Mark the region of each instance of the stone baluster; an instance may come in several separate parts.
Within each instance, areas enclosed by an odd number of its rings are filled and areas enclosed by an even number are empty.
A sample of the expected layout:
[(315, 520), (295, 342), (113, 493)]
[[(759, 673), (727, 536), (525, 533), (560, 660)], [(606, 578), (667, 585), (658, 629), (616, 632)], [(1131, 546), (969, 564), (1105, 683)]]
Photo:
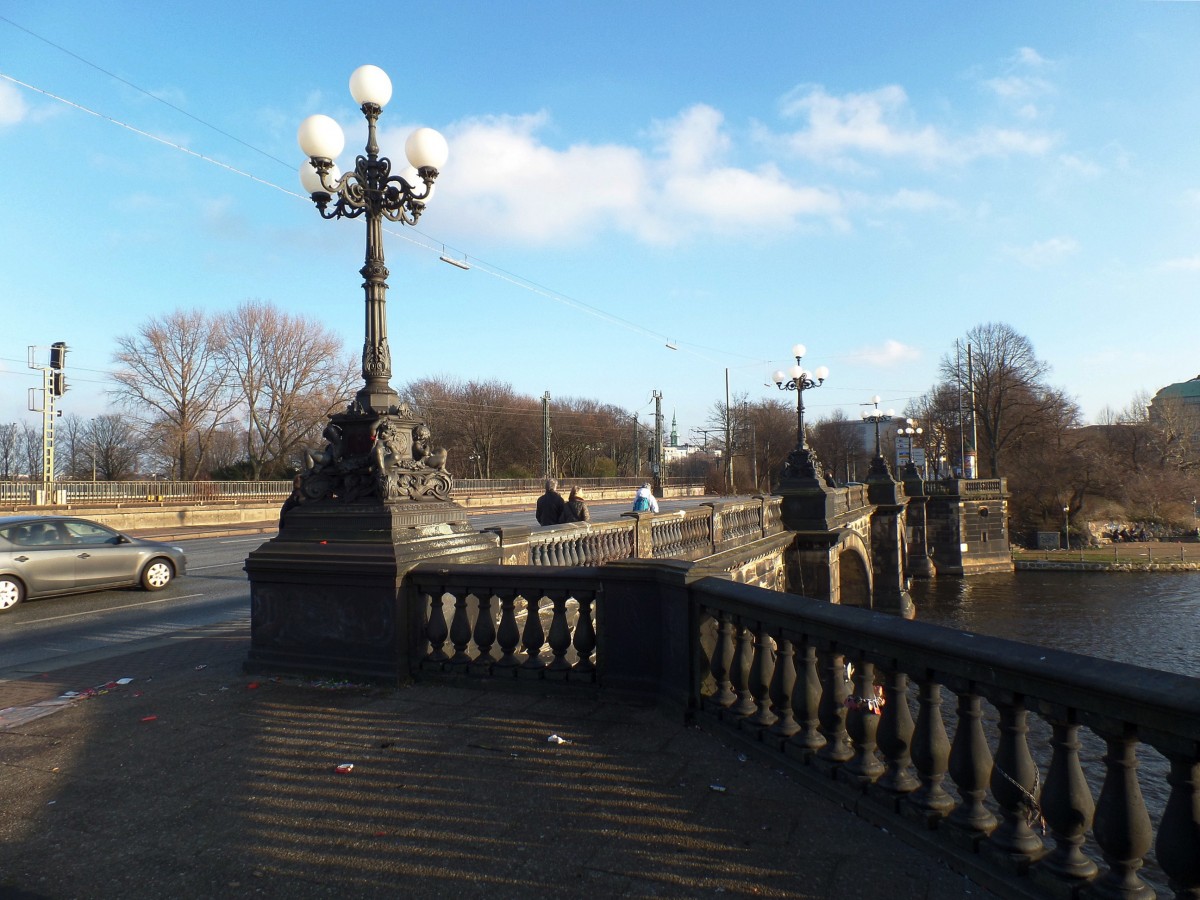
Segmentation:
[(1055, 845), (1038, 866), (1065, 880), (1080, 882), (1093, 878), (1098, 870), (1096, 863), (1081, 850), (1093, 820), (1095, 805), (1079, 757), (1080, 743), (1078, 737), (1079, 725), (1071, 711), (1065, 709), (1061, 715), (1052, 718), (1052, 756), (1041, 798), (1041, 807)]
[(717, 618), (716, 641), (710, 665), (710, 670), (717, 688), (708, 700), (719, 708), (729, 708), (737, 698), (733, 691), (730, 676), (734, 655), (733, 625), (730, 614), (726, 612), (719, 612)]
[(795, 653), (795, 664), (797, 683), (792, 696), (793, 711), (799, 729), (792, 737), (787, 746), (789, 750), (805, 759), (825, 745), (826, 740), (820, 730), (819, 713), (822, 691), (819, 673), (817, 650), (806, 636), (801, 641)]
[(1200, 898), (1200, 765), (1194, 757), (1182, 757), (1169, 751), (1170, 772), (1168, 778), (1171, 790), (1159, 827), (1155, 848), (1158, 863), (1168, 876), (1170, 885), (1177, 898)]
[(849, 685), (846, 676), (844, 655), (828, 650), (820, 655), (824, 665), (823, 689), (818, 708), (818, 716), (822, 733), (826, 742), (816, 753), (817, 758), (828, 764), (837, 765), (843, 764), (852, 758), (854, 754), (845, 725), (847, 712), (845, 701), (849, 694)]
[(450, 660), (451, 665), (465, 667), (470, 663), (470, 656), (468, 650), (470, 646), (472, 631), (467, 610), (468, 600), (468, 592), (464, 590), (455, 595), (454, 604), (454, 611), (450, 625), (450, 639), (455, 651)]
[(547, 640), (553, 657), (547, 668), (547, 672), (560, 673), (566, 673), (571, 667), (567, 657), (571, 644), (571, 636), (568, 624), (567, 609), (567, 599), (565, 595), (556, 594), (551, 598), (552, 612), (551, 623)]
[(484, 590), (477, 593), (478, 609), (473, 638), (477, 649), (477, 654), (472, 661), (473, 664), (487, 669), (493, 661), (492, 648), (496, 641), (496, 627), (492, 610), (492, 595), (490, 591)]
[(912, 757), (917, 773), (919, 785), (906, 799), (930, 827), (950, 812), (954, 805), (954, 798), (945, 791), (943, 784), (948, 769), (949, 745), (941, 710), (941, 684), (930, 676), (918, 679), (918, 713), (913, 735)]
[(736, 625), (735, 657), (730, 673), (731, 684), (737, 699), (730, 712), (739, 717), (749, 716), (757, 710), (757, 705), (750, 689), (750, 674), (753, 657), (753, 635), (750, 629), (739, 620)]
[(1010, 701), (997, 703), (999, 715), (999, 736), (991, 780), (992, 795), (1000, 806), (1002, 820), (989, 839), (988, 846), (1005, 853), (1018, 872), (1022, 872), (1045, 853), (1044, 843), (1031, 827), (1042, 823), (1039, 803), (1040, 775), (1029, 751), (1027, 713), (1023, 699), (1015, 695)]
[(976, 842), (993, 832), (999, 823), (996, 817), (984, 804), (993, 772), (993, 758), (984, 732), (982, 697), (968, 689), (957, 694), (957, 724), (949, 758), (949, 772), (960, 794), (961, 802), (949, 815), (949, 822), (962, 829)]
[(793, 694), (796, 682), (795, 653), (792, 641), (777, 635), (776, 640), (777, 648), (775, 662), (769, 687), (769, 696), (776, 719), (769, 729), (770, 734), (782, 740), (788, 739), (800, 730), (800, 725), (796, 722), (793, 706)]
[(877, 785), (896, 795), (909, 794), (921, 784), (912, 771), (911, 749), (914, 724), (908, 702), (908, 676), (897, 669), (888, 669), (885, 674), (885, 704), (882, 710), (877, 737), (879, 747), (884, 757), (885, 771), (877, 781)]
[(876, 737), (880, 722), (881, 707), (877, 703), (875, 692), (875, 665), (860, 658), (853, 668), (851, 693), (846, 719), (847, 732), (853, 744), (853, 755), (843, 768), (844, 772), (864, 787), (872, 783), (884, 773), (885, 767), (876, 754)]
[(435, 594), (422, 594), (422, 602), (429, 611), (425, 629), (426, 637), (430, 645), (430, 649), (426, 656), (426, 660), (433, 662), (442, 662), (449, 659), (443, 648), (448, 638), (449, 633), (442, 606), (442, 593), (439, 589)]
[(540, 609), (540, 597), (526, 598), (527, 610), (525, 625), (522, 634), (522, 643), (526, 658), (521, 665), (521, 669), (538, 671), (542, 670), (545, 664), (541, 654), (541, 649), (545, 642), (545, 633), (541, 624)]
[(1120, 735), (1104, 735), (1107, 751), (1103, 758), (1105, 766), (1105, 777), (1097, 802), (1093, 834), (1109, 869), (1092, 882), (1097, 897), (1127, 900), (1152, 900), (1156, 892), (1137, 875), (1152, 841), (1152, 826), (1143, 799), (1137, 775), (1138, 764), (1136, 756), (1137, 737), (1130, 726)]
[(749, 689), (757, 708), (744, 724), (756, 729), (765, 729), (777, 722), (777, 717), (771, 708), (770, 686), (776, 661), (772, 639), (766, 632), (761, 623), (755, 623), (753, 631), (754, 639), (754, 649), (749, 681)]
[(577, 658), (572, 670), (582, 673), (591, 673), (595, 671), (595, 665), (591, 657), (597, 646), (597, 637), (592, 615), (594, 596), (590, 591), (577, 594), (578, 609), (572, 642)]
[(505, 590), (499, 593), (500, 601), (500, 619), (497, 635), (497, 640), (501, 654), (500, 658), (495, 662), (494, 667), (504, 669), (515, 669), (519, 663), (516, 652), (520, 642), (520, 635), (515, 616), (515, 591)]

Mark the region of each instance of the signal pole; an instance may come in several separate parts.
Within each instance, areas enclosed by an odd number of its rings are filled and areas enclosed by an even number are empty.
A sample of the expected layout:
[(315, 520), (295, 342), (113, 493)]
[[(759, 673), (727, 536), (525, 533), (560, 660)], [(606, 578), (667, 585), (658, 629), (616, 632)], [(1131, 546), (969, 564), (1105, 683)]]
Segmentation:
[(36, 395), (37, 388), (30, 388), (28, 407), (30, 411), (41, 412), (43, 421), (42, 434), (43, 439), (42, 458), (42, 482), (41, 503), (53, 503), (53, 490), (55, 467), (55, 455), (54, 428), (57, 415), (55, 400), (66, 392), (67, 384), (64, 372), (67, 347), (66, 342), (59, 341), (51, 344), (49, 366), (44, 366), (37, 362), (37, 346), (28, 346), (28, 368), (41, 371), (43, 381), (40, 402)]

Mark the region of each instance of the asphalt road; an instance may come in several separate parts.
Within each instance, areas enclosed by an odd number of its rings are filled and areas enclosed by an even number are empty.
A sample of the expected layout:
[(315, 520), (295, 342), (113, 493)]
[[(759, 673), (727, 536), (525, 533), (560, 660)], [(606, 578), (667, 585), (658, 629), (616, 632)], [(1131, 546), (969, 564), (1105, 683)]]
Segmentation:
[[(147, 649), (171, 643), (180, 633), (243, 619), (249, 629), (250, 593), (243, 567), (246, 555), (273, 535), (250, 535), (175, 541), (188, 556), (188, 573), (160, 592), (122, 589), (26, 601), (0, 618), (0, 680), (23, 677), (139, 649)], [(475, 528), (523, 525), (538, 529), (531, 509), (521, 508), (469, 515)], [(630, 507), (629, 502), (589, 503), (593, 522), (617, 521)], [(660, 501), (660, 511), (667, 512), (698, 506), (705, 497)]]

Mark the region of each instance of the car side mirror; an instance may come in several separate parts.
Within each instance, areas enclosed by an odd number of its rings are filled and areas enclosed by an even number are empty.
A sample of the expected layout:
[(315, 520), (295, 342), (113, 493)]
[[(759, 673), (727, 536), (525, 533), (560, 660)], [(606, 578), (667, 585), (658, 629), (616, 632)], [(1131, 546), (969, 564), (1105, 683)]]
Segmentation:
[(115, 540), (115, 543), (120, 544), (124, 544), (131, 543), (131, 539), (123, 534), (118, 534)]

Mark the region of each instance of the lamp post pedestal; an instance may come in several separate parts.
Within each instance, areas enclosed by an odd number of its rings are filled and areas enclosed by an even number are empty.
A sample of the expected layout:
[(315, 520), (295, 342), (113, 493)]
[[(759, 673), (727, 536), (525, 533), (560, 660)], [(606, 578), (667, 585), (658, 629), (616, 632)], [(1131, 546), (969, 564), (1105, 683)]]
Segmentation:
[(283, 671), (319, 674), (335, 673), (393, 682), (405, 680), (411, 670), (413, 650), (420, 646), (421, 618), (407, 615), (420, 607), (403, 602), (404, 578), (410, 569), (423, 562), (498, 564), (501, 559), (498, 536), (474, 532), (463, 522), (446, 521), (448, 504), (362, 501), (343, 505), (312, 505), (291, 511), (286, 532), (249, 554), (245, 567), (251, 582), (251, 646), (245, 666), (247, 671)]
[(310, 452), (300, 503), (284, 515), (279, 535), (248, 555), (245, 568), (251, 583), (251, 647), (246, 666), (251, 671), (280, 669), (313, 673), (334, 672), (393, 681), (407, 677), (421, 622), (405, 619), (401, 593), (404, 576), (416, 564), (435, 559), (449, 563), (500, 564), (499, 537), (477, 532), (470, 526), (465, 510), (450, 499), (451, 479), (445, 468), (445, 452), (428, 446), (429, 429), (402, 407), (381, 415), (351, 407), (349, 411), (331, 417), (324, 449)]

